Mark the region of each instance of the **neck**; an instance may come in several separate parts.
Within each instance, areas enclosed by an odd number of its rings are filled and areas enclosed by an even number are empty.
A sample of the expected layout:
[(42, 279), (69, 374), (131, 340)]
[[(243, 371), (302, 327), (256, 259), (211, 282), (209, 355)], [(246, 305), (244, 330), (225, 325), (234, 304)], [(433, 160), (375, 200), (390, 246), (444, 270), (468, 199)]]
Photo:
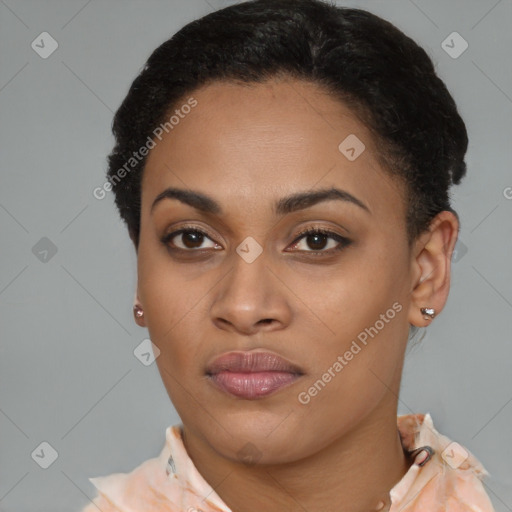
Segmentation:
[(312, 456), (282, 465), (247, 465), (220, 457), (209, 445), (185, 432), (185, 446), (196, 467), (204, 478), (233, 512), (259, 510), (274, 512), (285, 510), (306, 510), (310, 512), (363, 512), (387, 510), (390, 504), (389, 491), (405, 474), (410, 466), (410, 462), (404, 453), (397, 428), (396, 399), (393, 404), (382, 403), (350, 431)]

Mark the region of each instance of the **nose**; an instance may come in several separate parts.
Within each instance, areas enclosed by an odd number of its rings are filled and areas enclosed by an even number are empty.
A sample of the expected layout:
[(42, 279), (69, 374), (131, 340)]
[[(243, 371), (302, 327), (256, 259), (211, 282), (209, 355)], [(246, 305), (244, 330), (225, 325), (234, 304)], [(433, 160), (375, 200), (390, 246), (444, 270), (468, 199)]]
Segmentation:
[(213, 323), (219, 328), (248, 335), (257, 333), (262, 330), (266, 331), (283, 329), (289, 324), (292, 314), (289, 301), (287, 295), (288, 289), (277, 276), (277, 273), (270, 268), (264, 252), (254, 261), (250, 264), (236, 254), (231, 268), (216, 288), (210, 312)]

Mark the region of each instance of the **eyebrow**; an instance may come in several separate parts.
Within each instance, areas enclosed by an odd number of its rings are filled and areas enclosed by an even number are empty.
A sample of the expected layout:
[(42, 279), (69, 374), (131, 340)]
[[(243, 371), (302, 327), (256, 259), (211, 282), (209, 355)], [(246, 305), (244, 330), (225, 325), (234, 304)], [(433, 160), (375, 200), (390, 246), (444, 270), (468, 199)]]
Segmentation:
[[(311, 191), (301, 192), (279, 199), (274, 205), (274, 212), (278, 215), (283, 215), (311, 207), (318, 203), (329, 200), (339, 200), (356, 205), (367, 212), (371, 214), (370, 209), (360, 200), (348, 192), (344, 190), (333, 187)], [(184, 189), (169, 187), (162, 191), (155, 199), (152, 204), (150, 212), (152, 212), (158, 203), (165, 199), (175, 199), (196, 209), (202, 212), (212, 214), (219, 215), (223, 213), (222, 207), (212, 198), (200, 192)]]

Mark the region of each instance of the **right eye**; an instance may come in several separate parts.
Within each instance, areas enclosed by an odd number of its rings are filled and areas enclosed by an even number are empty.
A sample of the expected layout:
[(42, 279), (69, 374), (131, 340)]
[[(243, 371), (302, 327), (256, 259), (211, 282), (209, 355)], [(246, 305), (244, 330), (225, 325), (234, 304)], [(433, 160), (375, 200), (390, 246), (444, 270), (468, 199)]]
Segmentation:
[[(161, 239), (162, 243), (170, 249), (176, 249), (189, 252), (200, 249), (211, 248), (217, 249), (221, 247), (209, 237), (207, 233), (195, 227), (183, 227), (183, 228), (167, 234)], [(202, 247), (202, 245), (207, 239), (214, 244), (207, 247)]]

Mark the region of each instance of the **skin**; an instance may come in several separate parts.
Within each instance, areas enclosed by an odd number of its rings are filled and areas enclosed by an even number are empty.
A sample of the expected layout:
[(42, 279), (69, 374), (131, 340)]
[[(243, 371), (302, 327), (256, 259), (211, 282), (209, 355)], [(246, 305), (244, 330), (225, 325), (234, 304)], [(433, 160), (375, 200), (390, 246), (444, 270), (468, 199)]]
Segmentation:
[[(276, 511), (304, 509), (311, 512), (375, 510), (381, 499), (389, 505), (389, 490), (403, 477), (411, 463), (402, 450), (396, 422), (398, 396), (409, 325), (427, 326), (419, 308), (427, 306), (441, 312), (449, 294), (451, 257), (458, 233), (457, 217), (446, 211), (435, 216), (428, 231), (408, 246), (405, 227), (405, 188), (380, 167), (373, 135), (348, 108), (314, 84), (286, 78), (248, 86), (216, 82), (193, 92), (198, 105), (151, 149), (143, 176), (137, 295), (145, 316), (136, 323), (148, 328), (152, 341), (161, 350), (157, 362), (165, 386), (184, 426), (184, 444), (197, 469), (233, 511)], [(225, 351), (253, 349), (273, 351), (301, 367), (304, 373), (295, 383), (263, 399), (247, 400), (228, 395), (215, 388), (204, 374), (207, 363)], [(397, 302), (403, 307), (307, 405), (300, 402), (297, 395), (309, 389), (365, 329), (371, 326)], [(351, 202), (332, 199), (281, 216), (274, 214), (273, 202), (290, 194), (332, 187), (346, 190), (369, 208), (369, 212)], [(153, 201), (167, 187), (193, 190), (208, 195), (222, 207), (222, 214), (204, 213), (176, 199), (163, 199), (150, 212)], [(341, 246), (335, 239), (299, 237), (301, 228), (323, 227), (351, 240), (350, 244), (326, 256), (312, 253)], [(349, 161), (337, 147), (350, 134), (355, 134), (367, 147), (355, 161)], [(250, 235), (264, 251), (249, 264), (235, 250)], [(160, 239), (186, 225), (208, 232), (201, 242), (179, 234), (168, 242), (174, 253)], [(250, 442), (258, 460), (252, 465), (240, 460)]]

